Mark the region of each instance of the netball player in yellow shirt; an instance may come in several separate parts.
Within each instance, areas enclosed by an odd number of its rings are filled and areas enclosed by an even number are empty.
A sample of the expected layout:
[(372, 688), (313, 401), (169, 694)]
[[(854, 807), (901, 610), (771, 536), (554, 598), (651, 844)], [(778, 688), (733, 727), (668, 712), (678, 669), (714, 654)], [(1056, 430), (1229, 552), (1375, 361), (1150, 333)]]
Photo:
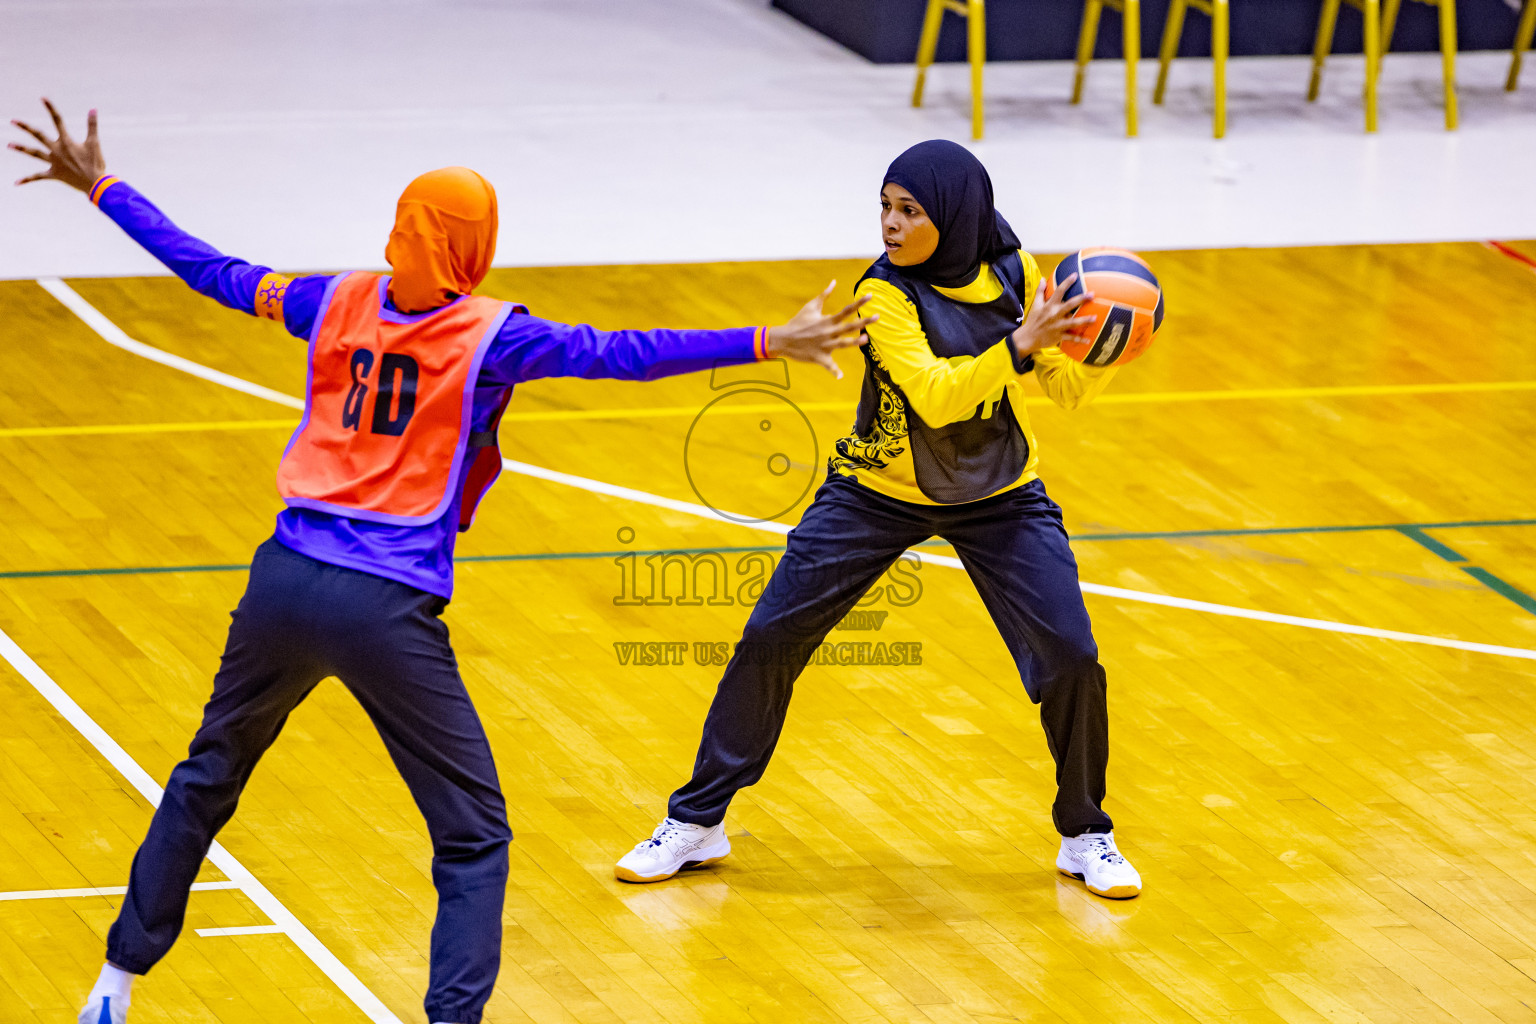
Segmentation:
[(1053, 821), (1062, 838), (1056, 867), (1107, 899), (1138, 896), (1142, 879), (1116, 848), (1110, 818), (1103, 810), (1108, 746), (1106, 683), (1060, 512), (1036, 474), (1037, 448), (1024, 411), (1022, 381), (1031, 372), (1052, 400), (1071, 410), (1102, 391), (1114, 370), (1089, 368), (1064, 356), (1056, 346), (1079, 321), (1074, 310), (1092, 294), (1064, 302), (1043, 297), (1040, 269), (993, 206), (990, 178), (975, 157), (958, 144), (932, 140), (908, 149), (889, 166), (880, 195), (885, 254), (871, 266), (855, 291), (880, 318), (867, 329), (866, 370), (855, 430), (837, 443), (828, 478), (789, 539), (787, 549), (751, 616), (710, 708), (691, 780), (671, 796), (668, 818), (616, 865), (617, 878), (634, 882), (662, 881), (683, 868), (712, 863), (730, 852), (722, 821), (733, 794), (761, 778), (780, 734), (795, 680), (824, 637), (904, 551), (936, 534), (953, 545), (1017, 664), (1026, 692), (1037, 703), (1058, 772)]

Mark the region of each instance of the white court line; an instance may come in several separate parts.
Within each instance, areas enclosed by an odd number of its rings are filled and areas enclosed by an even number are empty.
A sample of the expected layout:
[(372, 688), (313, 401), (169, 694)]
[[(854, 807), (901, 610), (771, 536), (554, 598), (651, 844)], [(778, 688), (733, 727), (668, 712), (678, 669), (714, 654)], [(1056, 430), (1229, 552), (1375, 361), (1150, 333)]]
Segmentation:
[[(25, 891), (0, 892), (0, 901), (66, 898), (100, 896), (121, 896), (127, 893), (127, 886), (37, 890)], [(212, 882), (194, 883), (191, 887), (192, 891), (240, 889), (239, 883), (231, 881), (216, 881)]]
[[(1079, 583), (1083, 592), (1117, 599), (1338, 633), (1427, 645), (1536, 661), (1536, 650), (1478, 643), (1269, 612), (1084, 582)], [(746, 517), (726, 518), (707, 507), (505, 459), (504, 468), (530, 476), (620, 498), (777, 534), (787, 534), (792, 527), (772, 521), (746, 521)], [(908, 552), (923, 561), (963, 570), (963, 563), (955, 557), (913, 550)]]
[(766, 532), (787, 535), (793, 527), (774, 521), (765, 521), (734, 513), (719, 512), (703, 505), (672, 499), (642, 491), (561, 472), (509, 459), (503, 458), (502, 462), (505, 469), (524, 475), (593, 492), (676, 511), (716, 521), (728, 522)]
[[(1536, 661), (1536, 650), (1445, 638), (1282, 614), (1083, 582), (1079, 586), (1086, 593), (1128, 601), (1343, 634), (1368, 637)], [(777, 522), (750, 521), (747, 517), (724, 515), (704, 506), (503, 458), (503, 468), (516, 473), (589, 491), (726, 523), (731, 523), (782, 536), (793, 528)], [(131, 340), (98, 311), (57, 279), (38, 279), (40, 283), (109, 342), (200, 377), (252, 394), (258, 386)], [(304, 407), (300, 399), (261, 388), (259, 395), (295, 409)], [(945, 566), (964, 569), (958, 558), (915, 552), (921, 558)]]
[(216, 928), (203, 928), (195, 929), (196, 934), (200, 937), (218, 937), (284, 933), (284, 929), (278, 925), (253, 925)]
[(59, 278), (38, 278), (37, 283), (70, 310), (107, 342), (136, 355), (238, 391), (295, 409), (301, 409), (305, 406), (302, 400), (202, 365), (171, 353), (147, 345), (132, 339)]
[[(207, 856), (247, 898), (251, 899), (375, 1024), (402, 1024), (399, 1020), (343, 963), (222, 845), (214, 841)], [(164, 791), (141, 766), (68, 695), (4, 631), (0, 629), (0, 655), (38, 691), (152, 806), (158, 807)]]

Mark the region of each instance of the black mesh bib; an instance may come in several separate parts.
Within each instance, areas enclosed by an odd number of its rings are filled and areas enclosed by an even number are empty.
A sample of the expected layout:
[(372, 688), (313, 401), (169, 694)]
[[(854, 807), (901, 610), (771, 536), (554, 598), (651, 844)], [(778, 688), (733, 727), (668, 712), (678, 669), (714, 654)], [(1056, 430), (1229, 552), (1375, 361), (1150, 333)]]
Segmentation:
[[(1016, 481), (1027, 465), (1029, 445), (1013, 411), (1006, 391), (989, 417), (983, 402), (968, 419), (935, 427), (927, 425), (912, 409), (909, 401), (864, 348), (866, 367), (856, 429), (862, 437), (871, 431), (878, 408), (879, 390), (875, 377), (900, 394), (905, 411), (917, 485), (924, 495), (936, 503), (955, 504), (981, 499)], [(1016, 252), (991, 265), (1003, 287), (1002, 295), (987, 303), (965, 303), (944, 297), (928, 284), (906, 277), (884, 255), (863, 274), (893, 284), (913, 302), (930, 348), (938, 357), (979, 356), (1004, 340), (1022, 321), (1023, 264)]]

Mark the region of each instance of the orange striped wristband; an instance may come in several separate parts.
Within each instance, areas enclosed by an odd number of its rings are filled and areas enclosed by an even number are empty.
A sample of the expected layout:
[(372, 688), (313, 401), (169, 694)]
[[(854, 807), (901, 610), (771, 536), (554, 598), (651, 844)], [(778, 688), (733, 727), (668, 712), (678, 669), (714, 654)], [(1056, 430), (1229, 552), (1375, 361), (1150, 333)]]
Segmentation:
[(109, 175), (103, 175), (94, 183), (88, 193), (91, 202), (99, 207), (99, 203), (102, 196), (110, 187), (121, 180), (115, 176)]
[(754, 337), (754, 354), (756, 359), (760, 361), (769, 358), (768, 342), (771, 328), (766, 326), (757, 328)]

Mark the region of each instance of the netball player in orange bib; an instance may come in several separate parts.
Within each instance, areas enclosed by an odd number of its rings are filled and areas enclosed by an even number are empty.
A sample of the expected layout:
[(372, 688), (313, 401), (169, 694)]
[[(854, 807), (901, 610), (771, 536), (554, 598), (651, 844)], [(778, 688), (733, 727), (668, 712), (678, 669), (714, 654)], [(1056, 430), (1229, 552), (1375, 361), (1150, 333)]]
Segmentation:
[(448, 168), (421, 175), (402, 193), (385, 254), (394, 274), (352, 273), (290, 277), (228, 257), (179, 229), (130, 186), (104, 171), (93, 110), (84, 145), (73, 142), (50, 104), (56, 137), (14, 121), (41, 146), (10, 144), (49, 166), (17, 184), (52, 178), (76, 188), (194, 289), (230, 307), (278, 322), (309, 344), (309, 376), (303, 420), (283, 455), (276, 481), (285, 504), (273, 537), (257, 550), (205, 713), (186, 759), (175, 767), (132, 868), (127, 896), (108, 936), (106, 964), (79, 1017), (81, 1024), (124, 1024), (133, 982), (164, 956), (180, 933), (190, 888), (213, 838), (232, 814), (249, 775), (292, 711), (322, 678), (337, 675), (366, 709), (428, 823), (438, 900), (425, 1009), (429, 1021), (477, 1024), (499, 966), (510, 828), (486, 735), (461, 680), (442, 614), (451, 596), (454, 542), (501, 468), (495, 430), (515, 384), (542, 377), (648, 379), (780, 355), (835, 368), (831, 352), (856, 343), (871, 319), (858, 317), (859, 301), (830, 316), (820, 312), (826, 292), (782, 326), (710, 331), (602, 331), (539, 319), (519, 305), (471, 294), (490, 268), (497, 237), (497, 198), (488, 181), (466, 168)]
[(1037, 449), (1023, 405), (1022, 380), (1031, 373), (1054, 402), (1071, 410), (1100, 393), (1114, 371), (1076, 363), (1058, 349), (1071, 332), (1094, 321), (1073, 314), (1092, 294), (1067, 298), (1076, 275), (1064, 279), (1054, 297), (1044, 296), (1038, 266), (994, 207), (991, 181), (978, 159), (956, 143), (930, 140), (907, 150), (889, 166), (881, 191), (884, 254), (868, 270), (855, 291), (881, 319), (869, 329), (863, 390), (854, 432), (837, 443), (827, 478), (800, 522), (751, 616), (709, 710), (691, 780), (673, 794), (663, 823), (616, 864), (617, 878), (650, 883), (728, 855), (723, 819), (735, 792), (758, 781), (770, 761), (786, 716), (795, 681), (825, 636), (905, 550), (936, 535), (953, 544), (1017, 665), (1026, 693), (1037, 703), (1056, 768), (1055, 825), (1062, 837), (1055, 865), (1101, 897), (1130, 898), (1141, 893), (1141, 877), (1118, 850), (1104, 806), (1108, 752), (1107, 689), (1061, 513), (1036, 475)]

